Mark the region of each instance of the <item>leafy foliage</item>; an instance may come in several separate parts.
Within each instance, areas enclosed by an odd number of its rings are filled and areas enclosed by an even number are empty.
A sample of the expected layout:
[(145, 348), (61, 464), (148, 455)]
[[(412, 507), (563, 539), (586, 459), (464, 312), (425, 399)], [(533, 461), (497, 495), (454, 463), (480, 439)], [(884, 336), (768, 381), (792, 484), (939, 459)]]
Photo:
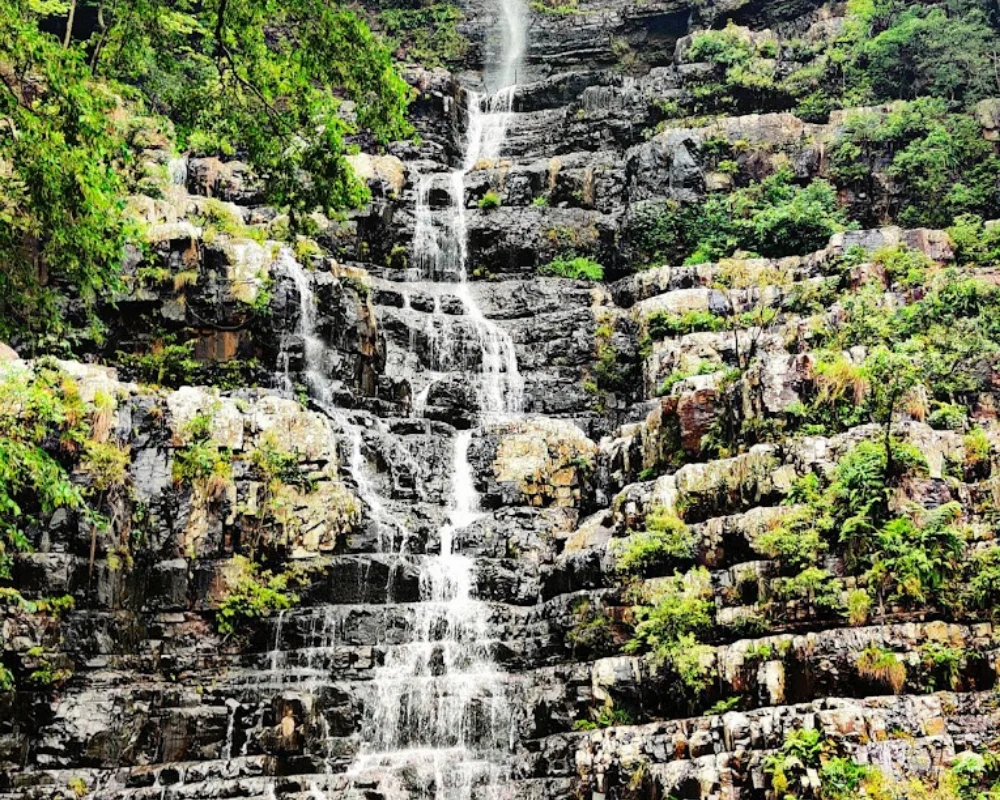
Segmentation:
[[(355, 205), (365, 196), (344, 160), (346, 134), (365, 128), (376, 141), (385, 142), (408, 131), (403, 119), (408, 96), (406, 86), (395, 72), (387, 52), (360, 18), (343, 6), (311, 0), (217, 0), (208, 3), (175, 5), (144, 0), (131, 0), (103, 9), (107, 28), (99, 33), (93, 63), (96, 74), (134, 87), (150, 108), (173, 121), (182, 146), (203, 152), (243, 153), (261, 180), (270, 203), (297, 211)], [(357, 103), (354, 121), (341, 113), (342, 95)]]
[(124, 132), (114, 120), (117, 103), (108, 88), (92, 77), (82, 49), (61, 47), (56, 39), (40, 29), (41, 18), (31, 0), (5, 0), (0, 7), (0, 59), (5, 63), (0, 94), (0, 159), (6, 164), (0, 183), (0, 340), (29, 329), (32, 334), (58, 336), (64, 328), (59, 289), (69, 287), (87, 305), (118, 286), (118, 268), (129, 230), (123, 215), (125, 185), (120, 171), (129, 158)]
[(383, 7), (372, 21), (386, 36), (387, 44), (397, 58), (429, 67), (445, 66), (458, 62), (468, 49), (468, 42), (458, 29), (458, 23), (464, 18), (461, 9), (455, 4), (448, 2), (435, 2), (412, 7), (402, 4), (398, 7)]
[(627, 539), (616, 542), (616, 567), (621, 573), (648, 574), (669, 565), (693, 560), (696, 554), (697, 536), (688, 526), (673, 513), (663, 508), (656, 508), (648, 515), (645, 522), (645, 531), (631, 533)]
[(770, 776), (773, 790), (777, 796), (783, 797), (796, 790), (804, 789), (808, 783), (806, 777), (807, 770), (818, 768), (824, 743), (822, 734), (818, 729), (804, 728), (791, 730), (787, 733), (780, 749), (777, 753), (767, 757), (764, 762), (764, 771)]
[(57, 367), (47, 362), (39, 362), (34, 368), (10, 367), (0, 373), (0, 578), (9, 578), (13, 554), (31, 549), (28, 527), (37, 519), (63, 508), (89, 513), (82, 489), (71, 481), (68, 470), (77, 454), (87, 445), (90, 432), (90, 411), (81, 399), (75, 383)]
[(899, 517), (889, 521), (878, 531), (876, 549), (872, 557), (872, 566), (867, 574), (869, 582), (881, 594), (889, 591), (891, 599), (918, 605), (924, 605), (934, 600), (958, 571), (965, 541), (963, 536), (953, 525), (961, 513), (960, 505), (952, 502), (914, 517)]
[(947, 227), (955, 217), (966, 214), (994, 216), (1000, 211), (1000, 200), (996, 188), (1000, 167), (993, 154), (992, 145), (983, 138), (979, 123), (970, 115), (949, 113), (947, 101), (940, 98), (922, 98), (899, 105), (887, 114), (875, 111), (857, 113), (846, 121), (844, 133), (831, 150), (831, 174), (837, 182), (873, 197), (881, 196), (874, 182), (882, 164), (888, 160), (884, 173), (892, 182), (891, 205), (883, 209), (868, 207), (866, 222), (878, 222), (879, 212), (909, 226)]
[(604, 267), (589, 257), (573, 255), (554, 259), (546, 264), (539, 267), (539, 275), (553, 276), (579, 280), (601, 281), (604, 276)]
[(852, 15), (846, 35), (849, 61), (846, 68), (846, 80), (854, 85), (854, 95), (860, 99), (883, 100), (931, 95), (967, 103), (996, 94), (999, 86), (996, 75), (995, 31), (986, 13), (986, 4), (972, 0), (923, 3), (894, 0), (852, 0), (848, 7)]
[(198, 413), (185, 425), (182, 432), (188, 440), (187, 444), (175, 450), (172, 476), (175, 482), (182, 485), (192, 485), (209, 498), (216, 498), (224, 491), (232, 477), (231, 455), (228, 451), (221, 448), (211, 435), (212, 413)]
[(740, 250), (766, 257), (778, 257), (815, 251), (825, 246), (832, 234), (846, 228), (847, 216), (838, 206), (834, 187), (820, 178), (803, 187), (797, 185), (790, 168), (783, 168), (761, 180), (729, 193), (712, 193), (700, 204), (683, 205), (671, 202), (642, 206), (631, 223), (632, 257), (639, 265), (658, 262), (696, 264), (723, 259)]
[[(77, 1), (4, 0), (0, 8), (0, 59), (4, 64), (0, 102), (0, 158), (5, 166), (0, 195), (0, 336), (59, 337), (64, 325), (64, 294), (80, 300), (85, 308), (119, 288), (119, 271), (125, 245), (137, 237), (125, 213), (125, 194), (144, 185), (133, 155), (140, 147), (168, 146), (174, 130), (180, 147), (198, 154), (239, 154), (253, 169), (270, 204), (290, 210), (293, 222), (316, 208), (336, 209), (359, 204), (367, 195), (345, 160), (348, 136), (363, 132), (377, 145), (410, 133), (404, 115), (410, 91), (394, 69), (387, 50), (351, 9), (319, 0), (214, 0), (204, 3), (139, 0), (96, 1), (96, 21), (75, 14)], [(62, 41), (49, 32), (69, 27)]]
[(479, 208), (483, 210), (492, 210), (500, 207), (502, 203), (502, 198), (497, 192), (491, 189), (486, 192), (480, 200), (478, 204)]
[(676, 683), (680, 690), (693, 704), (710, 685), (714, 672), (714, 649), (698, 641), (697, 634), (706, 631), (712, 623), (711, 580), (707, 570), (699, 567), (684, 574), (678, 573), (641, 597), (642, 602), (634, 608), (636, 623), (633, 635), (625, 647), (627, 652), (650, 651), (654, 662)]
[(227, 580), (227, 587), (216, 613), (216, 625), (221, 634), (241, 633), (244, 626), (252, 620), (266, 616), (272, 612), (290, 608), (297, 600), (297, 595), (288, 592), (289, 576), (283, 573), (275, 575), (242, 556), (235, 556), (232, 561), (231, 574)]
[(650, 315), (646, 321), (646, 328), (649, 338), (654, 341), (696, 332), (724, 330), (727, 325), (725, 318), (710, 311), (704, 310), (691, 310), (678, 314), (660, 310)]

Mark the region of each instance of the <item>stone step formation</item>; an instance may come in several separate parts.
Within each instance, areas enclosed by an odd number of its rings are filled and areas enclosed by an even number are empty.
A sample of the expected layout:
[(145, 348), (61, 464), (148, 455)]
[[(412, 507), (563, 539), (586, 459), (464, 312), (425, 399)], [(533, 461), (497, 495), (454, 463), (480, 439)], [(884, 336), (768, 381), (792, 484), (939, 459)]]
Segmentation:
[[(258, 357), (265, 388), (158, 390), (93, 364), (61, 362), (85, 398), (114, 397), (110, 436), (128, 449), (133, 515), (141, 508), (145, 551), (126, 570), (115, 564), (118, 531), (100, 535), (93, 569), (87, 525), (54, 515), (35, 552), (18, 557), (14, 583), (28, 598), (75, 594), (77, 607), (61, 616), (11, 611), (1, 639), (26, 674), (45, 665), (70, 673), (50, 689), (21, 690), (0, 704), (0, 800), (90, 796), (104, 800), (263, 798), (267, 800), (553, 800), (655, 797), (750, 800), (775, 797), (773, 758), (795, 732), (818, 729), (838, 754), (898, 779), (927, 776), (1000, 735), (994, 688), (1000, 658), (990, 618), (953, 620), (936, 607), (892, 603), (859, 619), (825, 608), (811, 595), (777, 596), (781, 558), (762, 552), (761, 538), (803, 505), (802, 476), (831, 474), (858, 443), (882, 437), (878, 423), (760, 442), (734, 453), (704, 449), (725, 413), (773, 424), (817, 394), (815, 327), (845, 310), (818, 291), (848, 263), (858, 284), (886, 248), (904, 247), (944, 269), (959, 262), (945, 231), (889, 227), (847, 230), (809, 255), (629, 269), (643, 208), (734, 187), (716, 152), (722, 143), (754, 175), (787, 166), (799, 180), (829, 175), (828, 149), (843, 134), (844, 111), (810, 124), (784, 111), (737, 114), (656, 129), (664, 104), (684, 95), (705, 67), (686, 58), (693, 30), (735, 20), (757, 34), (824, 36), (844, 11), (837, 3), (576, 2), (565, 14), (510, 0), (466, 3), (462, 31), (472, 44), (461, 70), (405, 68), (418, 94), (410, 112), (421, 138), (354, 161), (373, 194), (367, 209), (321, 226), (318, 253), (207, 232), (195, 223), (208, 203), (222, 203), (246, 224), (263, 214), (238, 163), (188, 157), (172, 165), (163, 199), (144, 199), (152, 259), (197, 270), (193, 288), (136, 289), (119, 299), (108, 337), (122, 350), (137, 347), (149, 327), (198, 328), (200, 349)], [(712, 676), (695, 705), (652, 655), (623, 648), (638, 623), (636, 593), (665, 590), (678, 564), (703, 567)], [(929, 510), (957, 500), (966, 523), (985, 542), (997, 491), (996, 463), (972, 469), (967, 438), (905, 412), (893, 430), (923, 454), (928, 468), (900, 491)], [(233, 559), (253, 542), (276, 553), (293, 578), (295, 603), (247, 618), (228, 636), (218, 632), (217, 613), (240, 579)], [(622, 578), (621, 550), (660, 513), (683, 521), (691, 554), (629, 581)], [(186, 479), (176, 470), (200, 423), (234, 467), (224, 487)], [(293, 455), (304, 485), (282, 485), (270, 527), (253, 525), (267, 489), (253, 458), (276, 447)], [(605, 281), (570, 280), (539, 269), (569, 252), (604, 264)], [(652, 333), (656, 326), (697, 314), (738, 319), (734, 326)], [(962, 652), (952, 672), (918, 685), (925, 653)], [(247, 288), (266, 297), (269, 314), (235, 320), (233, 295)], [(969, 404), (996, 452), (995, 399), (985, 392)], [(849, 576), (844, 555), (825, 554), (823, 565), (833, 576)], [(881, 671), (862, 668), (871, 652), (885, 656)], [(979, 121), (993, 138), (1000, 122), (983, 113)], [(747, 288), (731, 288), (737, 266)]]

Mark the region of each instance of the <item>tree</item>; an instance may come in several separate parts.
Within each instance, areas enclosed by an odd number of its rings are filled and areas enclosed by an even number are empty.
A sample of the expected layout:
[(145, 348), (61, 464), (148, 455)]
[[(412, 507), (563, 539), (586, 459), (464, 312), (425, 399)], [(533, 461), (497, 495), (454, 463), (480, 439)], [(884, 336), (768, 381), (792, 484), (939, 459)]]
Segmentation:
[(114, 287), (128, 227), (123, 215), (124, 186), (120, 170), (127, 158), (121, 131), (112, 118), (117, 103), (105, 86), (91, 79), (81, 50), (63, 48), (58, 39), (38, 30), (38, 19), (27, 0), (3, 0), (0, 9), (0, 155), (5, 167), (0, 176), (0, 338), (6, 338), (28, 325), (41, 333), (58, 333), (57, 287), (70, 284), (85, 302)]
[(908, 99), (928, 94), (945, 98), (953, 102), (970, 102), (996, 94), (1000, 86), (997, 69), (996, 32), (991, 25), (983, 2), (976, 0), (947, 0), (943, 2), (909, 3), (898, 0), (854, 0), (848, 5), (852, 15), (846, 38), (851, 39), (849, 75), (871, 99)]
[[(95, 74), (134, 87), (149, 107), (174, 121), (181, 144), (202, 152), (235, 152), (246, 158), (264, 185), (269, 202), (295, 211), (352, 206), (364, 199), (364, 193), (345, 162), (346, 136), (363, 130), (374, 143), (384, 144), (409, 132), (404, 115), (410, 91), (394, 69), (388, 52), (360, 18), (344, 5), (317, 0), (212, 0), (202, 3), (155, 0), (100, 0), (99, 9), (106, 26), (94, 35), (92, 63)], [(355, 104), (350, 114), (344, 98)]]
[(863, 369), (868, 385), (868, 403), (873, 420), (883, 428), (883, 444), (885, 455), (884, 477), (887, 484), (894, 471), (892, 439), (892, 423), (895, 415), (908, 393), (921, 383), (922, 372), (919, 360), (916, 356), (880, 345), (874, 349), (865, 360)]
[(96, 24), (85, 24), (75, 5), (61, 0), (0, 0), (0, 215), (0, 338), (31, 328), (33, 333), (59, 333), (63, 297), (79, 298), (85, 304), (114, 289), (130, 228), (124, 212), (132, 156), (129, 138), (142, 114), (153, 112), (164, 129), (174, 129), (179, 147), (201, 154), (234, 154), (247, 161), (261, 182), (266, 201), (291, 213), (292, 221), (317, 208), (335, 210), (360, 204), (367, 192), (346, 163), (349, 136), (376, 147), (410, 132), (404, 117), (410, 91), (394, 69), (387, 50), (360, 19), (345, 6), (320, 0), (97, 0)]

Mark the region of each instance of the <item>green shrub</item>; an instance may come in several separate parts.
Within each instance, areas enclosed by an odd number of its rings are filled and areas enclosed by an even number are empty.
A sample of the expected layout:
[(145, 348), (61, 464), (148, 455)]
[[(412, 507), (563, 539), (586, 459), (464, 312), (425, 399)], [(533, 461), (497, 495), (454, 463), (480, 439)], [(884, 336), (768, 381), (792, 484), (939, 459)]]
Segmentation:
[(905, 683), (907, 674), (906, 667), (896, 654), (889, 650), (873, 645), (869, 645), (859, 654), (856, 662), (859, 675), (863, 678), (876, 681), (889, 687), (896, 695), (901, 692)]
[(921, 668), (923, 672), (922, 684), (929, 693), (939, 689), (957, 690), (960, 686), (962, 671), (968, 660), (968, 652), (963, 648), (956, 648), (937, 642), (932, 641), (922, 644), (919, 650)]
[(658, 586), (645, 600), (643, 604), (635, 608), (636, 627), (631, 639), (626, 646), (627, 652), (636, 652), (647, 649), (652, 651), (654, 659), (662, 663), (672, 660), (675, 646), (682, 636), (706, 631), (712, 622), (711, 577), (703, 566), (682, 575), (678, 573)]
[(738, 694), (718, 701), (703, 712), (703, 716), (710, 716), (721, 715), (736, 709), (741, 705), (742, 699)]
[(775, 795), (779, 797), (794, 796), (791, 792), (805, 789), (808, 784), (805, 780), (807, 771), (818, 767), (824, 744), (822, 733), (816, 729), (803, 729), (788, 730), (780, 750), (764, 759), (764, 772), (770, 776)]
[(795, 185), (790, 169), (784, 168), (762, 180), (728, 194), (711, 194), (701, 205), (688, 239), (697, 243), (685, 262), (691, 264), (718, 260), (740, 249), (771, 258), (813, 252), (825, 246), (831, 236), (846, 227), (846, 216), (838, 206), (834, 188), (824, 180), (814, 180), (804, 188)]
[(958, 263), (980, 266), (991, 266), (1000, 263), (1000, 225), (986, 225), (981, 217), (973, 214), (965, 214), (957, 217), (948, 232), (954, 246), (955, 257)]
[(934, 410), (927, 416), (927, 423), (933, 428), (940, 430), (963, 430), (967, 420), (967, 409), (960, 404), (936, 402)]
[(691, 333), (723, 330), (728, 326), (725, 318), (707, 310), (691, 310), (678, 314), (660, 310), (653, 313), (646, 319), (646, 328), (648, 336), (655, 341), (670, 337), (674, 337)]
[(993, 613), (1000, 607), (1000, 546), (993, 544), (975, 553), (966, 567), (966, 578), (962, 595), (962, 602), (965, 607), (975, 610), (984, 610)]
[(853, 4), (845, 35), (847, 47), (846, 79), (859, 99), (886, 100), (932, 95), (958, 103), (971, 103), (981, 98), (995, 96), (996, 85), (991, 72), (995, 59), (995, 30), (991, 25), (983, 4), (963, 2), (936, 3), (900, 2), (893, 0), (872, 0)]
[(890, 286), (894, 283), (898, 283), (905, 287), (919, 286), (923, 284), (927, 270), (933, 266), (931, 259), (920, 250), (911, 250), (902, 244), (877, 250), (872, 258), (873, 263), (883, 268)]
[(889, 518), (888, 499), (893, 487), (901, 476), (926, 472), (926, 462), (922, 454), (910, 445), (892, 441), (889, 446), (893, 456), (892, 473), (888, 475), (889, 466), (886, 449), (881, 443), (865, 441), (852, 448), (838, 463), (832, 483), (823, 494), (834, 530), (839, 531), (839, 541), (847, 546), (849, 556), (854, 558), (869, 550), (876, 538), (876, 532)]
[(566, 0), (566, 2), (560, 2), (560, 0), (532, 0), (530, 6), (532, 11), (544, 14), (559, 15), (571, 15), (579, 12), (579, 0)]
[(858, 588), (852, 590), (848, 593), (846, 607), (846, 612), (849, 623), (856, 626), (864, 625), (868, 620), (870, 611), (872, 604), (872, 599), (866, 590)]
[(646, 517), (646, 531), (632, 533), (626, 540), (615, 542), (616, 568), (620, 572), (632, 574), (646, 574), (673, 564), (692, 561), (696, 555), (698, 542), (697, 535), (674, 514), (663, 508), (656, 508)]
[(479, 201), (478, 205), (481, 210), (490, 210), (498, 208), (501, 206), (502, 202), (501, 196), (493, 190), (488, 190)]
[(838, 757), (830, 759), (823, 764), (820, 774), (822, 789), (822, 797), (826, 800), (854, 800), (861, 796), (861, 788), (872, 776), (873, 768), (867, 765), (860, 765), (848, 758)]
[(885, 160), (891, 161), (883, 172), (894, 182), (889, 205), (886, 209), (870, 203), (865, 221), (874, 224), (880, 215), (887, 213), (906, 226), (946, 227), (958, 216), (970, 213), (992, 218), (1000, 210), (1000, 202), (995, 189), (1000, 172), (991, 144), (984, 139), (979, 123), (970, 115), (949, 113), (947, 101), (937, 98), (923, 98), (897, 106), (890, 113), (862, 112), (847, 118), (843, 135), (831, 148), (831, 175), (840, 184), (868, 194), (873, 198), (883, 196), (877, 184), (876, 174)]
[(632, 383), (637, 365), (630, 360), (622, 364), (620, 352), (614, 342), (615, 331), (610, 322), (602, 320), (595, 330), (595, 343), (596, 357), (591, 370), (593, 391), (614, 392), (627, 391), (633, 388)]
[(965, 542), (964, 537), (953, 524), (961, 514), (959, 503), (952, 502), (921, 514), (919, 519), (900, 517), (890, 520), (878, 531), (872, 565), (867, 574), (870, 585), (882, 592), (888, 592), (891, 600), (918, 605), (934, 602), (958, 571)]
[(216, 613), (216, 626), (221, 634), (227, 635), (239, 632), (252, 620), (266, 616), (273, 612), (288, 609), (298, 601), (297, 595), (288, 591), (289, 577), (285, 574), (272, 574), (242, 556), (235, 556), (232, 560), (232, 574), (227, 577), (227, 586)]
[(778, 562), (778, 567), (785, 571), (800, 570), (817, 563), (820, 557), (828, 548), (820, 532), (813, 523), (814, 517), (810, 509), (789, 512), (771, 527), (762, 533), (754, 540), (753, 545), (755, 550)]
[(176, 344), (172, 337), (167, 337), (162, 340), (154, 343), (148, 352), (132, 354), (119, 352), (117, 357), (124, 376), (141, 383), (174, 388), (195, 383), (194, 378), (201, 364), (193, 358), (194, 342), (190, 341), (182, 344)]
[(645, 204), (639, 207), (628, 220), (626, 248), (637, 270), (654, 263), (698, 264), (727, 258), (739, 250), (771, 258), (808, 253), (824, 248), (833, 234), (846, 228), (848, 224), (846, 213), (838, 206), (835, 189), (825, 180), (814, 180), (804, 187), (797, 185), (791, 169), (783, 168), (764, 179), (727, 193), (713, 193), (697, 204), (683, 205), (672, 201)]
[(0, 661), (0, 693), (12, 692), (15, 687), (15, 681), (13, 673)]
[(92, 490), (101, 493), (125, 486), (129, 480), (128, 468), (130, 463), (130, 450), (128, 446), (122, 446), (112, 442), (103, 442), (87, 441), (84, 446), (84, 452), (80, 465), (82, 472), (90, 477)]
[(776, 65), (773, 59), (776, 52), (776, 43), (770, 39), (756, 44), (752, 37), (730, 21), (726, 28), (695, 33), (685, 56), (687, 61), (703, 61), (713, 64), (716, 69), (711, 79), (700, 81), (692, 90), (697, 101), (695, 107), (697, 114), (740, 107), (743, 98), (747, 107), (758, 107), (771, 101), (776, 88)]
[(794, 600), (801, 600), (820, 610), (837, 613), (841, 611), (841, 597), (842, 582), (825, 569), (815, 566), (808, 566), (794, 576), (774, 578), (771, 585), (776, 598), (783, 601)]
[(461, 60), (468, 47), (468, 40), (459, 32), (458, 24), (463, 20), (463, 13), (457, 5), (449, 2), (438, 2), (420, 7), (380, 7), (373, 21), (381, 26), (390, 47), (398, 57), (403, 56), (409, 63), (419, 63), (426, 67), (448, 66)]
[(60, 508), (84, 511), (96, 526), (100, 520), (88, 509), (81, 488), (71, 481), (68, 470), (73, 455), (89, 445), (91, 427), (88, 421), (96, 411), (83, 404), (74, 380), (47, 361), (39, 361), (32, 369), (11, 365), (0, 374), (0, 579), (10, 578), (14, 554), (31, 550), (28, 530), (35, 520)]
[(229, 484), (232, 476), (231, 453), (227, 450), (220, 448), (217, 442), (213, 440), (211, 432), (212, 413), (198, 413), (185, 425), (184, 432), (190, 441), (188, 444), (175, 450), (172, 471), (173, 480), (180, 485), (194, 486), (211, 498), (219, 496)]
[(604, 276), (604, 267), (589, 257), (579, 256), (557, 258), (540, 267), (538, 271), (540, 275), (561, 277), (577, 280), (601, 281)]
[(992, 447), (984, 430), (977, 425), (963, 437), (963, 444), (966, 465), (973, 468), (990, 462)]

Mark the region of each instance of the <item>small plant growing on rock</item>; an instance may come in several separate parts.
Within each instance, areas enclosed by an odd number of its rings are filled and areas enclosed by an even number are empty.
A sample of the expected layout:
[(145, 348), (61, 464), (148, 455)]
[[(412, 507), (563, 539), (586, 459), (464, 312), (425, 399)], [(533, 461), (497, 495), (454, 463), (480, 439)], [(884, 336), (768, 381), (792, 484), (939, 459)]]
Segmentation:
[(590, 709), (591, 719), (576, 719), (573, 724), (573, 731), (588, 731), (617, 726), (633, 724), (633, 719), (627, 709), (616, 707), (609, 696), (599, 709)]
[(965, 463), (968, 468), (974, 470), (985, 464), (989, 464), (992, 447), (983, 428), (977, 426), (963, 437), (963, 444)]
[(962, 430), (965, 426), (967, 419), (967, 412), (966, 407), (953, 403), (938, 402), (927, 418), (927, 423), (933, 428), (940, 430)]
[(756, 551), (772, 559), (776, 560), (780, 569), (789, 571), (800, 570), (816, 564), (821, 556), (827, 549), (827, 545), (814, 523), (816, 518), (809, 508), (790, 512), (755, 539), (752, 545)]
[(872, 599), (866, 590), (857, 588), (850, 591), (847, 596), (846, 607), (846, 612), (849, 623), (854, 626), (859, 626), (867, 623), (872, 604)]
[(595, 605), (590, 599), (582, 598), (573, 603), (572, 610), (574, 622), (566, 634), (566, 640), (571, 646), (574, 657), (599, 655), (608, 651), (611, 647), (614, 638), (610, 620), (599, 605)]
[(654, 341), (686, 334), (707, 331), (720, 331), (725, 329), (727, 324), (724, 318), (708, 310), (690, 310), (679, 314), (663, 311), (657, 311), (650, 315), (646, 322), (646, 329), (649, 336)]
[(117, 357), (125, 375), (141, 383), (157, 386), (176, 387), (192, 383), (200, 365), (193, 357), (194, 341), (177, 344), (174, 337), (165, 337), (153, 343), (148, 352), (130, 354), (119, 352)]
[(788, 732), (779, 751), (765, 758), (764, 763), (764, 771), (771, 777), (772, 787), (777, 797), (795, 796), (799, 790), (804, 789), (803, 781), (808, 771), (818, 767), (824, 744), (822, 733), (815, 729), (797, 729)]
[(614, 542), (617, 571), (628, 574), (646, 574), (669, 565), (692, 561), (696, 554), (698, 536), (672, 512), (662, 507), (653, 509), (646, 519), (646, 530), (632, 533), (628, 538)]
[(917, 605), (935, 601), (958, 571), (965, 540), (960, 530), (954, 525), (961, 513), (961, 506), (954, 501), (927, 512), (920, 511), (915, 518), (899, 517), (889, 521), (878, 532), (876, 550), (872, 557), (872, 565), (867, 574), (869, 585), (875, 588), (880, 597), (888, 593), (890, 600)]
[(589, 257), (572, 255), (564, 257), (559, 257), (539, 267), (539, 275), (560, 277), (577, 280), (601, 281), (604, 276), (604, 267)]
[(479, 201), (478, 205), (481, 210), (491, 210), (499, 208), (502, 203), (501, 196), (492, 189), (487, 191)]
[(965, 649), (960, 647), (952, 647), (938, 642), (930, 641), (920, 646), (920, 665), (924, 675), (922, 682), (928, 691), (935, 691), (942, 684), (952, 691), (957, 690), (961, 683), (962, 671), (969, 659), (969, 655)]
[(714, 648), (699, 642), (695, 635), (708, 629), (712, 623), (711, 577), (705, 568), (697, 568), (683, 575), (678, 573), (651, 591), (646, 590), (640, 598), (641, 604), (632, 608), (637, 623), (632, 637), (625, 647), (626, 652), (651, 651), (653, 663), (672, 679), (690, 704), (694, 705), (711, 684), (715, 672), (714, 661), (715, 657)]
[(217, 629), (221, 634), (228, 635), (235, 633), (250, 621), (268, 615), (273, 612), (288, 609), (299, 600), (296, 594), (288, 592), (289, 578), (287, 574), (277, 574), (264, 570), (245, 557), (235, 556), (232, 560), (229, 574), (226, 579), (226, 591), (216, 612)]
[(859, 655), (857, 659), (857, 667), (859, 675), (863, 678), (881, 683), (889, 687), (896, 695), (901, 692), (905, 683), (907, 675), (906, 667), (896, 654), (873, 644), (865, 648)]
[(861, 789), (873, 778), (873, 773), (878, 771), (869, 766), (856, 764), (852, 759), (841, 757), (829, 759), (824, 765), (820, 773), (820, 777), (822, 788), (822, 797), (826, 800), (854, 800), (861, 796)]
[(232, 476), (232, 470), (229, 452), (220, 448), (211, 437), (212, 415), (204, 413), (198, 413), (186, 425), (184, 431), (190, 439), (190, 443), (175, 452), (172, 474), (175, 483), (183, 485), (193, 485), (211, 499), (217, 498), (229, 484)]
[(739, 708), (743, 698), (739, 695), (735, 695), (718, 701), (703, 712), (703, 716), (710, 716), (721, 715)]

